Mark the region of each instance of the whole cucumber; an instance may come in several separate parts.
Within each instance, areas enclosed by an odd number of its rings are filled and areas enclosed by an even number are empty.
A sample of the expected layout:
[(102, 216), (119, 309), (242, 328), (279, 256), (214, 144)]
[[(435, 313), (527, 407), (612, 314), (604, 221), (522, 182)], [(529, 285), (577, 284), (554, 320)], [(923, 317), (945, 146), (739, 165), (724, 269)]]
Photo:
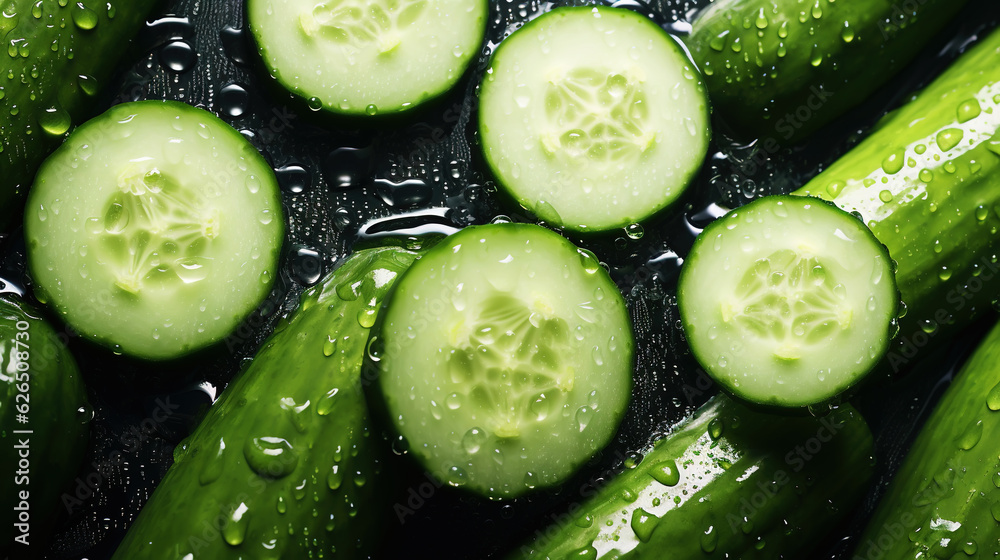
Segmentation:
[(60, 495), (66, 485), (74, 479), (86, 448), (89, 418), (88, 405), (82, 380), (74, 360), (51, 326), (34, 310), (12, 294), (0, 295), (0, 463), (4, 470), (4, 483), (0, 488), (0, 543), (7, 546), (13, 558), (29, 558), (41, 555), (47, 547), (46, 537), (59, 517)]
[(897, 372), (917, 356), (920, 349), (966, 325), (990, 305), (1000, 291), (998, 255), (1000, 248), (1000, 63), (1000, 31), (993, 31), (910, 102), (895, 112), (868, 138), (795, 193), (824, 197), (846, 210), (859, 213), (898, 264), (897, 281), (906, 310), (900, 322), (901, 332), (891, 345), (887, 364)]
[(1000, 373), (1000, 325), (994, 327), (960, 371), (923, 427), (864, 533), (852, 560), (878, 560), (980, 558), (995, 558), (1000, 548), (1000, 507), (997, 496), (1000, 479)]
[(775, 145), (799, 141), (861, 102), (907, 64), (946, 22), (956, 14), (966, 0), (753, 0), (716, 0), (694, 22), (687, 44), (705, 76), (713, 107), (739, 132)]
[(573, 504), (562, 521), (536, 534), (536, 539), (515, 553), (515, 558), (546, 559), (672, 559), (677, 560), (806, 558), (809, 551), (847, 514), (863, 494), (872, 473), (873, 438), (863, 418), (847, 405), (824, 418), (776, 416), (757, 411), (719, 394), (695, 414), (694, 418), (648, 448), (639, 464), (617, 476), (584, 504)]
[(396, 247), (358, 251), (319, 285), (304, 293), (299, 310), (277, 328), (248, 368), (223, 393), (194, 432), (175, 452), (175, 462), (142, 510), (113, 557), (118, 560), (199, 559), (364, 558), (371, 550), (381, 516), (391, 511), (385, 501), (387, 481), (380, 477), (382, 467), (375, 435), (369, 433), (369, 416), (362, 388), (361, 365), (377, 310), (396, 277), (412, 263), (416, 254)]
[(4, 40), (7, 56), (0, 57), (0, 233), (9, 231), (20, 216), (24, 194), (30, 186), (36, 170), (46, 156), (78, 122), (91, 111), (97, 95), (106, 84), (126, 46), (159, 0), (1, 0), (0, 35)]

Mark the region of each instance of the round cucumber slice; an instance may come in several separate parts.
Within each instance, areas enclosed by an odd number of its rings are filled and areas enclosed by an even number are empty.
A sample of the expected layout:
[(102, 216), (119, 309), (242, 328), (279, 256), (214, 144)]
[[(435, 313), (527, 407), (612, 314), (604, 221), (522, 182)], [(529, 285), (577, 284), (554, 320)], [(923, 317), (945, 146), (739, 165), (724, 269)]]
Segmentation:
[(373, 342), (379, 365), (379, 385), (391, 419), (413, 455), (437, 478), (497, 500), (562, 482), (610, 440), (622, 419), (630, 396), (634, 343), (629, 315), (618, 289), (593, 255), (579, 249), (555, 233), (534, 225), (495, 224), (468, 228), (443, 241), (413, 265), (398, 282)]
[(794, 196), (764, 197), (732, 212), (710, 225), (696, 240), (680, 276), (678, 300), (684, 331), (696, 359), (718, 383), (739, 397), (757, 403), (790, 407), (802, 407), (827, 401), (861, 380), (886, 353), (900, 301), (889, 252), (859, 219), (820, 199)]
[(710, 136), (708, 101), (700, 76), (676, 40), (643, 15), (622, 8), (578, 7), (556, 9), (530, 22), (501, 43), (482, 84), (479, 123), (485, 157), (499, 181), (522, 206), (546, 222), (575, 231), (596, 231), (622, 227), (644, 220), (679, 198), (704, 161)]
[(30, 192), (24, 222), (29, 265), (39, 299), (51, 304), (78, 333), (123, 353), (146, 359), (171, 359), (210, 345), (226, 336), (260, 304), (273, 285), (284, 233), (284, 220), (276, 177), (266, 162), (241, 135), (209, 112), (180, 103), (151, 101), (119, 105), (78, 128), (43, 165)]
[(489, 7), (487, 0), (248, 0), (248, 21), (263, 61), (273, 76), (287, 89), (307, 100), (310, 107), (350, 115), (383, 115), (406, 111), (443, 94), (452, 88), (481, 49)]

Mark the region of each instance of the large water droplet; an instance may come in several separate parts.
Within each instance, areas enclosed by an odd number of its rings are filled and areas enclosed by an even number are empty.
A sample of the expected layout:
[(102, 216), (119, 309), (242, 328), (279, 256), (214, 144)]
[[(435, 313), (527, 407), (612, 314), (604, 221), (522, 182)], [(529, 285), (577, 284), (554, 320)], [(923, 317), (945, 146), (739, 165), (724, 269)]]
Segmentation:
[(678, 484), (680, 480), (680, 472), (674, 460), (667, 460), (654, 465), (649, 472), (651, 477), (658, 482), (667, 486), (674, 486)]
[(949, 151), (958, 145), (963, 138), (964, 134), (963, 129), (953, 128), (941, 130), (935, 138), (939, 148), (944, 152)]
[(243, 451), (248, 464), (259, 476), (270, 478), (280, 478), (286, 476), (295, 470), (299, 460), (298, 455), (286, 439), (275, 437), (256, 437), (246, 439)]
[(92, 30), (98, 25), (99, 17), (97, 13), (88, 7), (82, 2), (77, 2), (72, 10), (72, 20), (77, 27), (83, 30)]
[(981, 439), (983, 432), (983, 420), (974, 420), (965, 430), (958, 440), (958, 445), (961, 450), (971, 450), (978, 444)]
[(215, 449), (208, 449), (204, 456), (198, 479), (201, 485), (208, 485), (219, 479), (222, 473), (224, 464), (224, 454), (226, 447), (224, 439), (220, 438)]
[(241, 503), (225, 521), (222, 530), (224, 539), (230, 546), (239, 546), (245, 539), (249, 522), (249, 508), (245, 503)]
[(637, 538), (642, 542), (648, 542), (659, 520), (656, 516), (647, 512), (641, 508), (636, 508), (633, 512), (630, 525)]

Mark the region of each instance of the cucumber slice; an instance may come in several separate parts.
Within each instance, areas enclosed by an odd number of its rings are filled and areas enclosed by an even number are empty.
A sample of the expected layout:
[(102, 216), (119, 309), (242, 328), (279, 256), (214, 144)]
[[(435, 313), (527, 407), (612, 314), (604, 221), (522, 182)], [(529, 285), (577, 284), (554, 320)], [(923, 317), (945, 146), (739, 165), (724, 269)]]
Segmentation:
[(484, 39), (488, 9), (488, 0), (248, 0), (248, 22), (266, 67), (284, 87), (307, 100), (310, 108), (351, 115), (369, 115), (399, 113), (413, 108), (450, 90), (480, 50)]
[(622, 8), (580, 7), (556, 9), (534, 20), (510, 36), (498, 48), (482, 85), (479, 124), (485, 157), (499, 181), (522, 206), (546, 222), (575, 231), (606, 230), (640, 222), (679, 198), (705, 159), (710, 135), (708, 103), (701, 77), (676, 40), (643, 15)]
[(389, 416), (410, 450), (429, 472), (451, 485), (462, 486), (493, 499), (506, 498), (562, 482), (610, 440), (623, 416), (630, 396), (634, 344), (629, 315), (619, 291), (594, 256), (548, 230), (531, 224), (495, 224), (464, 229), (429, 251), (398, 282), (372, 346), (379, 366), (379, 384)]
[(151, 101), (119, 105), (77, 129), (43, 165), (30, 192), (24, 223), (29, 265), (39, 299), (52, 305), (78, 333), (120, 352), (147, 359), (171, 359), (212, 344), (228, 334), (257, 307), (271, 289), (285, 229), (276, 176), (266, 162), (241, 135), (209, 112), (180, 103)]
[(684, 330), (696, 359), (718, 383), (739, 397), (756, 403), (792, 407), (806, 406), (829, 400), (861, 380), (884, 355), (892, 335), (899, 299), (889, 252), (858, 218), (825, 201), (809, 197), (777, 196), (762, 198), (732, 212), (710, 225), (696, 240), (680, 276), (678, 302)]

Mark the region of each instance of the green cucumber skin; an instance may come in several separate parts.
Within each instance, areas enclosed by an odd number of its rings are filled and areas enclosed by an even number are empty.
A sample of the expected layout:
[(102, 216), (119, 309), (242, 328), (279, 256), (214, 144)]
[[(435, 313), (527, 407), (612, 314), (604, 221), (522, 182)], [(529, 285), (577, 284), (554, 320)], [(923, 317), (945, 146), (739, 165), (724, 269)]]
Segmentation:
[[(192, 435), (175, 452), (175, 462), (137, 518), (113, 558), (122, 559), (320, 558), (363, 558), (373, 548), (381, 516), (391, 511), (386, 499), (391, 481), (380, 476), (383, 466), (376, 435), (369, 433), (369, 416), (362, 389), (361, 366), (370, 330), (358, 321), (375, 313), (397, 275), (407, 268), (417, 256), (401, 248), (360, 250), (316, 287), (303, 294), (300, 309), (279, 326), (249, 366), (225, 391)], [(284, 438), (298, 458), (278, 459), (261, 470), (251, 468), (245, 448), (260, 437)], [(248, 508), (238, 522), (232, 522), (232, 514), (242, 503)], [(226, 443), (219, 458), (220, 440)]]
[[(0, 374), (3, 380), (0, 384), (0, 463), (9, 469), (9, 478), (4, 481), (0, 522), (0, 541), (17, 557), (40, 557), (47, 545), (46, 535), (58, 518), (62, 505), (59, 498), (65, 487), (74, 478), (84, 455), (89, 434), (88, 420), (82, 410), (89, 408), (82, 379), (74, 360), (51, 326), (34, 310), (13, 295), (0, 295)], [(17, 407), (25, 402), (17, 397), (22, 379), (13, 377), (17, 361), (13, 353), (28, 351), (28, 424), (17, 422)], [(13, 529), (16, 521), (14, 508), (20, 501), (18, 494), (22, 489), (29, 492), (30, 520), (29, 547), (11, 540), (22, 533)], [(29, 470), (27, 487), (16, 480), (20, 451), (14, 448), (25, 438), (29, 439)], [(20, 321), (28, 322), (28, 329), (22, 331), (17, 327)], [(32, 430), (28, 435), (14, 434), (14, 430)], [(27, 333), (29, 338), (19, 337), (19, 333)], [(28, 346), (15, 344), (19, 340)]]
[[(17, 56), (3, 56), (0, 65), (0, 137), (0, 232), (10, 231), (19, 217), (23, 196), (30, 186), (37, 168), (52, 149), (59, 144), (71, 127), (87, 116), (93, 106), (97, 89), (105, 86), (130, 40), (138, 31), (159, 0), (74, 0), (70, 2), (51, 0), (8, 0), (1, 3), (4, 14), (0, 19), (0, 37), (4, 37), (7, 50), (18, 48)], [(96, 17), (97, 23), (90, 29), (83, 29), (75, 23), (74, 17), (84, 22), (82, 6)], [(86, 82), (97, 84), (94, 90), (83, 90), (79, 76), (87, 76)], [(41, 17), (34, 17), (33, 8), (41, 3)], [(54, 114), (67, 121), (56, 126)], [(41, 126), (44, 121), (53, 132), (48, 132)]]
[[(801, 140), (864, 100), (915, 56), (927, 41), (959, 11), (966, 0), (920, 0), (912, 10), (895, 0), (856, 0), (849, 2), (835, 2), (804, 0), (717, 0), (695, 20), (687, 43), (706, 80), (713, 106), (739, 133), (780, 143), (793, 143)], [(816, 55), (823, 55), (820, 65), (813, 64)], [(850, 41), (845, 41), (845, 34), (854, 33)], [(813, 17), (816, 6), (821, 17)]]
[[(994, 558), (1000, 549), (1000, 524), (996, 521), (1000, 511), (996, 498), (1000, 467), (998, 459), (1000, 436), (1000, 372), (1000, 325), (993, 328), (960, 371), (923, 427), (865, 531), (852, 560)], [(951, 532), (939, 523), (936, 530), (930, 527), (934, 519), (961, 524)]]
[[(896, 372), (912, 360), (920, 349), (968, 324), (996, 298), (997, 287), (990, 283), (998, 273), (997, 254), (1000, 249), (1000, 74), (1000, 32), (991, 33), (909, 103), (892, 114), (866, 140), (794, 193), (812, 195), (831, 200), (847, 211), (858, 212), (898, 263), (896, 278), (907, 311), (900, 321), (900, 336), (891, 344), (887, 364)], [(964, 129), (962, 141), (949, 157), (934, 144), (939, 133), (953, 128)], [(959, 115), (967, 101), (979, 96), (980, 114), (962, 123)], [(922, 155), (914, 146), (901, 157), (901, 149), (922, 144), (928, 138)], [(907, 161), (897, 173), (887, 173), (898, 166)]]
[[(573, 506), (564, 522), (536, 534), (536, 540), (520, 549), (515, 558), (546, 559), (580, 558), (679, 559), (771, 559), (804, 557), (849, 512), (864, 493), (873, 470), (873, 439), (865, 420), (850, 406), (841, 407), (826, 418), (770, 416), (720, 394), (698, 411), (694, 418), (648, 448), (641, 462), (612, 480), (587, 502)], [(636, 539), (636, 509), (646, 507), (655, 496), (663, 504), (674, 504), (650, 528), (637, 524), (645, 534), (627, 551), (608, 550), (613, 543), (620, 546), (626, 539), (615, 541), (599, 535), (620, 526), (623, 538)], [(672, 460), (680, 469), (679, 483), (671, 487), (654, 479), (651, 474)], [(694, 460), (689, 465), (681, 457)]]

